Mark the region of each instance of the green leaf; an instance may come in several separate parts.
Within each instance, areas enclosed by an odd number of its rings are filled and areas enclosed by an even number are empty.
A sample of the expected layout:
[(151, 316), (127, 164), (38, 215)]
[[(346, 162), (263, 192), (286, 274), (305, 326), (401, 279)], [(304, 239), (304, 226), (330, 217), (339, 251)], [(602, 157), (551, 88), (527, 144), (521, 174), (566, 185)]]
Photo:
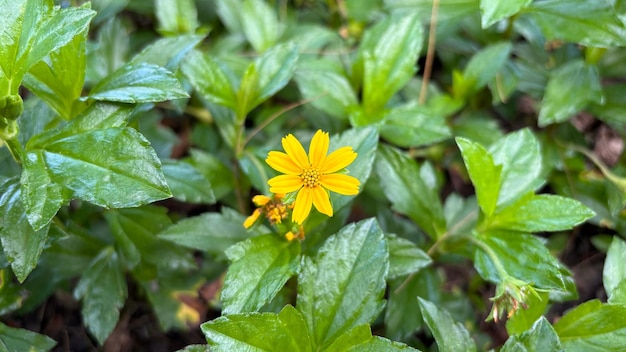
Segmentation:
[(385, 282), (388, 269), (388, 253), (383, 234), (374, 219), (369, 219), (345, 227), (336, 234), (328, 238), (315, 258), (303, 260), (301, 272), (298, 281), (297, 307), (304, 317), (316, 348), (323, 348), (329, 345), (342, 334), (359, 325), (372, 322), (379, 314), (383, 306), (382, 298), (385, 290)]
[(277, 17), (273, 9), (263, 0), (245, 0), (239, 9), (240, 13), (240, 19), (243, 31), (250, 44), (257, 52), (261, 53), (273, 47), (276, 43), (282, 31), (279, 24)]
[(511, 0), (507, 1), (489, 0), (480, 0), (481, 20), (481, 24), (483, 28), (487, 28), (498, 21), (512, 16), (518, 13), (522, 9), (529, 5), (533, 0)]
[(127, 64), (114, 72), (105, 78), (92, 88), (87, 98), (99, 101), (110, 101), (128, 103), (138, 103), (157, 102), (185, 98), (189, 97), (174, 74), (164, 68), (150, 64), (141, 63), (139, 64)]
[(195, 149), (190, 150), (191, 158), (188, 162), (203, 173), (205, 177), (210, 181), (215, 198), (218, 200), (222, 198), (229, 193), (233, 191), (234, 187), (234, 176), (231, 170), (213, 154), (208, 153)]
[(86, 82), (91, 86), (96, 84), (120, 68), (125, 64), (130, 50), (129, 35), (130, 30), (124, 22), (118, 17), (113, 17), (107, 21), (100, 27), (96, 37), (96, 43), (88, 43), (86, 74)]
[(324, 349), (325, 352), (338, 352), (349, 351), (353, 347), (359, 346), (367, 341), (371, 340), (372, 336), (371, 331), (369, 324), (362, 324), (351, 329), (338, 337), (331, 345)]
[(502, 42), (487, 46), (478, 52), (471, 58), (462, 75), (458, 75), (454, 77), (453, 88), (454, 97), (461, 99), (465, 99), (470, 95), (475, 93), (480, 89), (486, 86), (486, 84), (495, 78), (497, 74), (504, 66), (512, 49), (512, 44), (508, 42)]
[(414, 352), (419, 352), (419, 350), (413, 348), (401, 343), (397, 342), (378, 336), (372, 336), (370, 340), (362, 344), (352, 347), (345, 352), (377, 352), (382, 351), (393, 352), (397, 351)]
[[(362, 94), (362, 103), (366, 112), (370, 114), (381, 110), (395, 93), (407, 83), (416, 70), (416, 64), (423, 42), (423, 31), (422, 24), (418, 19), (416, 14), (399, 17), (391, 17), (382, 21), (365, 33), (359, 49), (359, 55), (353, 66), (354, 75), (353, 79), (360, 80), (359, 74), (362, 74), (363, 89)], [(365, 124), (376, 122), (369, 119)]]
[(476, 351), (476, 346), (465, 327), (461, 323), (454, 320), (447, 311), (439, 308), (433, 303), (418, 297), (418, 299), (424, 321), (435, 338), (439, 352), (472, 351)]
[(171, 195), (165, 179), (160, 170), (160, 162), (146, 139), (132, 128), (109, 128), (79, 134), (51, 142), (45, 146), (43, 153), (47, 167), (53, 181), (72, 190), (75, 196), (100, 206), (110, 208), (134, 207), (170, 197)]
[(85, 324), (100, 344), (104, 343), (115, 327), (118, 321), (120, 312), (127, 296), (127, 289), (125, 277), (121, 269), (117, 253), (110, 247), (103, 250), (92, 262), (90, 266), (86, 269), (74, 291), (74, 296), (78, 299), (82, 299), (83, 305), (81, 312)]
[(562, 122), (568, 119), (591, 103), (601, 103), (603, 99), (599, 75), (596, 67), (585, 63), (581, 60), (574, 60), (565, 64), (552, 72), (546, 87), (539, 115), (539, 126), (542, 127), (555, 123)]
[(216, 60), (209, 56), (194, 50), (188, 54), (181, 67), (182, 71), (187, 78), (203, 99), (213, 103), (229, 107), (233, 109), (237, 109), (237, 100), (233, 89), (225, 73)]
[[(474, 265), (480, 275), (484, 279), (494, 283), (499, 283), (503, 280), (498, 271), (497, 266), (514, 278), (527, 282), (532, 282), (534, 287), (551, 290), (562, 291), (567, 291), (570, 286), (571, 275), (556, 259), (539, 239), (532, 235), (500, 232), (479, 233), (477, 239), (485, 247), (476, 249), (474, 261)], [(499, 263), (493, 263), (496, 258)]]
[(626, 242), (617, 236), (614, 236), (606, 256), (603, 272), (603, 282), (605, 290), (609, 298), (609, 302), (615, 303), (613, 295), (616, 289), (620, 286), (624, 286), (624, 284), (620, 284), (626, 280), (626, 268), (624, 264), (626, 261)]
[(96, 17), (93, 20), (94, 24), (98, 24), (114, 16), (124, 9), (128, 4), (131, 0), (98, 0), (91, 2), (92, 7), (97, 13)]
[[(458, 21), (469, 16), (479, 14), (479, 0), (447, 0), (439, 3), (438, 15), (437, 18), (438, 22), (446, 22), (454, 20)], [(400, 13), (404, 14), (408, 11), (414, 12), (419, 15), (419, 21), (423, 23), (429, 23), (431, 20), (431, 13), (434, 0), (385, 0), (385, 5), (396, 13)]]
[(525, 331), (519, 335), (511, 336), (501, 348), (500, 352), (533, 352), (544, 351), (565, 352), (554, 329), (546, 319), (545, 317), (540, 317), (532, 326), (529, 330)]
[(451, 133), (450, 128), (447, 126), (445, 116), (422, 106), (410, 106), (403, 108), (396, 108), (389, 110), (385, 116), (384, 122), (380, 129), (381, 136), (391, 143), (400, 147), (419, 147), (441, 141), (450, 137)]
[(223, 305), (222, 314), (226, 315), (233, 314), (253, 312), (257, 311), (272, 299), (283, 286), (290, 277), (298, 271), (300, 259), (300, 246), (298, 241), (289, 242), (273, 234), (254, 237), (228, 248), (226, 254), (232, 262), (227, 272), (221, 294)]
[(69, 200), (71, 195), (58, 184), (54, 183), (51, 178), (46, 165), (42, 151), (27, 152), (23, 160), (23, 169), (21, 177), (21, 199), (26, 211), (29, 222), (34, 230), (39, 230), (48, 225), (63, 204)]
[(155, 0), (155, 12), (159, 25), (158, 30), (163, 33), (171, 35), (193, 33), (199, 26), (197, 15), (197, 10), (193, 0)]
[(567, 230), (595, 216), (595, 213), (584, 205), (576, 200), (555, 195), (546, 194), (538, 195), (529, 194), (525, 197), (499, 211), (488, 220), (488, 229), (495, 229), (510, 230), (530, 233)]
[(204, 39), (204, 36), (196, 35), (180, 35), (173, 37), (168, 37), (159, 39), (146, 47), (131, 59), (130, 63), (145, 63), (157, 65), (166, 68), (174, 73), (188, 53)]
[(203, 251), (207, 251), (215, 256), (221, 256), (227, 248), (241, 241), (248, 239), (251, 235), (243, 226), (245, 217), (230, 209), (223, 207), (221, 213), (207, 213), (197, 216), (184, 219), (162, 231), (159, 235), (159, 237), (186, 247)]
[(19, 329), (10, 327), (0, 322), (0, 350), (9, 352), (18, 351), (43, 352), (51, 350), (57, 343), (56, 341), (44, 335), (38, 334), (25, 329)]
[(386, 237), (388, 243), (389, 257), (389, 268), (388, 279), (392, 279), (414, 273), (427, 266), (432, 263), (432, 259), (414, 243), (406, 239), (391, 234)]
[(212, 351), (218, 352), (243, 351), (279, 351), (312, 352), (311, 345), (307, 334), (297, 334), (303, 331), (299, 328), (295, 329), (296, 334), (291, 330), (294, 320), (301, 327), (302, 317), (293, 307), (288, 305), (278, 315), (274, 313), (260, 313), (238, 314), (224, 316), (202, 324), (201, 328), (210, 346)]
[(626, 349), (626, 305), (603, 304), (598, 300), (592, 300), (579, 305), (570, 310), (560, 319), (554, 325), (554, 329), (559, 337), (563, 346), (568, 352), (611, 351), (617, 351)]
[(357, 98), (349, 82), (345, 76), (339, 73), (328, 70), (298, 68), (295, 76), (295, 80), (304, 99), (312, 100), (310, 104), (316, 108), (336, 118), (344, 119), (348, 113), (347, 108), (351, 106), (357, 105)]
[(471, 180), (474, 186), (479, 205), (487, 217), (491, 216), (495, 210), (500, 191), (502, 180), (502, 166), (495, 163), (491, 154), (481, 145), (461, 137), (457, 137), (456, 142), (460, 150)]
[(619, 19), (613, 6), (610, 1), (564, 0), (546, 0), (531, 3), (523, 12), (528, 14), (538, 25), (547, 39), (562, 40), (593, 47), (604, 47), (623, 46), (626, 42), (624, 25)]
[(34, 230), (31, 226), (27, 218), (26, 211), (21, 199), (21, 194), (20, 185), (16, 177), (0, 185), (0, 237), (3, 251), (13, 271), (20, 282), (24, 281), (28, 275), (35, 267), (46, 243), (49, 226), (45, 226), (39, 230)]
[(544, 291), (539, 291), (535, 294), (526, 295), (524, 303), (528, 306), (515, 311), (512, 316), (507, 316), (506, 328), (509, 335), (518, 335), (532, 328), (539, 318), (546, 312), (549, 302), (549, 293)]
[(188, 163), (176, 160), (167, 160), (162, 162), (162, 170), (173, 195), (175, 198), (184, 202), (213, 204), (216, 200), (211, 188), (211, 184), (200, 171)]

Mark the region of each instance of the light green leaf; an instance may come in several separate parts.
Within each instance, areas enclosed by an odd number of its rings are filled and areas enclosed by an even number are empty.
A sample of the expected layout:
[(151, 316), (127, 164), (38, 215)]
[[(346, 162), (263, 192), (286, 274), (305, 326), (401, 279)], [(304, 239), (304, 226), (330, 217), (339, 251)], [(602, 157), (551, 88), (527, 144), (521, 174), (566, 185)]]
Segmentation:
[(595, 216), (594, 212), (576, 200), (555, 195), (546, 194), (538, 195), (529, 194), (525, 197), (499, 211), (488, 220), (488, 228), (517, 231), (528, 233), (533, 233), (547, 231), (554, 231), (567, 230)]
[(540, 317), (529, 330), (525, 331), (519, 335), (511, 336), (506, 342), (500, 351), (501, 352), (537, 352), (544, 351), (565, 352), (554, 329), (546, 319), (545, 317)]
[(252, 312), (258, 311), (274, 297), (290, 277), (298, 271), (300, 259), (300, 246), (298, 241), (287, 241), (273, 234), (270, 234), (251, 238), (227, 249), (226, 254), (232, 262), (227, 272), (221, 294), (221, 299), (223, 303), (222, 313), (225, 315)]
[(531, 3), (523, 12), (528, 14), (539, 26), (547, 39), (562, 40), (593, 47), (605, 47), (622, 46), (626, 44), (624, 24), (620, 21), (613, 6), (610, 1), (564, 0), (546, 0)]
[(552, 72), (546, 87), (539, 115), (539, 126), (542, 127), (555, 123), (562, 122), (568, 119), (591, 103), (601, 103), (603, 99), (599, 75), (596, 67), (586, 64), (581, 60), (574, 60), (565, 64)]
[(193, 0), (155, 0), (155, 12), (159, 25), (158, 30), (163, 33), (170, 35), (178, 35), (182, 34), (193, 33), (199, 26), (196, 6)]
[(213, 103), (229, 107), (233, 109), (237, 109), (237, 101), (236, 96), (225, 73), (218, 63), (211, 57), (194, 50), (190, 52), (184, 61), (181, 67), (182, 71), (203, 99)]
[(216, 200), (211, 187), (210, 181), (204, 177), (202, 173), (190, 164), (182, 161), (174, 160), (167, 160), (162, 162), (162, 170), (169, 186), (174, 197), (184, 202), (213, 204)]
[(626, 305), (612, 304), (604, 304), (597, 300), (592, 300), (579, 305), (570, 310), (560, 319), (554, 325), (554, 329), (559, 337), (563, 346), (568, 352), (613, 351), (626, 350)]
[(46, 243), (49, 226), (45, 226), (39, 230), (35, 231), (31, 226), (27, 218), (26, 211), (21, 199), (21, 193), (19, 181), (16, 177), (0, 185), (0, 217), (1, 221), (0, 230), (0, 237), (3, 251), (13, 271), (20, 282), (24, 281), (28, 275), (35, 267)]
[(52, 181), (72, 190), (75, 196), (100, 206), (110, 208), (133, 207), (164, 199), (171, 196), (167, 183), (160, 169), (160, 162), (146, 139), (132, 128), (109, 128), (79, 134), (49, 142), (42, 150)]
[(461, 323), (454, 320), (447, 311), (439, 308), (433, 303), (417, 296), (424, 321), (435, 338), (439, 352), (472, 351), (476, 351), (476, 346), (465, 327)]
[(189, 97), (174, 74), (164, 68), (150, 64), (141, 63), (139, 64), (127, 64), (114, 72), (105, 78), (92, 88), (87, 98), (102, 101), (110, 101), (128, 103), (136, 103), (157, 102), (185, 98)]
[(173, 37), (168, 37), (159, 39), (146, 47), (131, 59), (130, 63), (145, 63), (157, 65), (166, 68), (174, 73), (187, 54), (204, 39), (204, 36), (196, 35), (180, 35)]
[(93, 20), (94, 24), (98, 24), (114, 16), (124, 9), (128, 4), (131, 0), (96, 0), (91, 2), (92, 7), (97, 13), (96, 17)]
[(371, 330), (369, 324), (362, 324), (351, 329), (338, 337), (331, 345), (324, 349), (325, 352), (342, 352), (352, 350), (352, 347), (360, 346), (367, 341), (371, 340), (372, 336)]
[(453, 89), (454, 97), (461, 99), (465, 99), (470, 95), (475, 93), (480, 89), (486, 86), (488, 82), (494, 79), (505, 64), (512, 49), (512, 44), (508, 42), (503, 42), (492, 44), (484, 48), (478, 52), (471, 58), (462, 75), (457, 73), (453, 80)]
[(498, 21), (512, 16), (518, 13), (522, 9), (529, 5), (533, 0), (510, 0), (506, 1), (492, 0), (480, 0), (481, 22), (483, 28), (487, 28)]
[(398, 278), (397, 277), (411, 274), (416, 272), (432, 263), (432, 259), (414, 243), (406, 239), (391, 234), (386, 236), (388, 244), (389, 256), (389, 268), (388, 279)]
[(408, 216), (428, 234), (435, 237), (445, 232), (446, 225), (441, 203), (439, 199), (438, 190), (431, 187), (419, 177), (420, 173), (419, 168), (415, 161), (399, 151), (390, 147), (379, 145), (376, 161), (376, 172), (381, 181), (381, 185), (388, 200), (392, 203), (393, 209)]
[(495, 210), (501, 187), (502, 173), (502, 166), (495, 163), (491, 154), (481, 145), (461, 137), (457, 137), (456, 141), (462, 154), (462, 156), (470, 177), (474, 186), (479, 205), (487, 217), (491, 216)]
[(207, 251), (215, 256), (221, 256), (227, 248), (241, 241), (248, 239), (251, 235), (243, 226), (245, 217), (230, 209), (223, 207), (221, 213), (207, 213), (197, 216), (184, 219), (162, 231), (158, 236), (162, 238), (186, 247), (203, 251)]
[(395, 108), (388, 111), (385, 117), (384, 122), (380, 129), (381, 136), (391, 143), (400, 147), (419, 147), (441, 141), (450, 137), (451, 133), (450, 128), (447, 126), (445, 116), (438, 114), (430, 109), (419, 106), (412, 106), (403, 108)]
[(342, 334), (359, 325), (372, 322), (380, 312), (383, 306), (382, 298), (385, 290), (388, 267), (388, 253), (383, 234), (374, 219), (369, 219), (345, 227), (336, 234), (328, 238), (314, 259), (304, 259), (298, 283), (297, 307), (304, 317), (316, 348), (323, 348), (329, 345)]
[(358, 104), (356, 96), (346, 77), (340, 73), (327, 70), (299, 68), (295, 76), (295, 80), (304, 99), (313, 99), (310, 104), (320, 110), (336, 118), (343, 119), (347, 116), (347, 107)]
[(626, 263), (626, 242), (617, 236), (614, 236), (606, 256), (603, 271), (603, 282), (605, 290), (611, 302), (613, 297), (613, 293), (626, 278), (626, 266), (623, 264)]
[(549, 302), (549, 293), (544, 291), (539, 291), (535, 294), (526, 295), (524, 303), (528, 306), (515, 311), (512, 316), (507, 316), (506, 329), (509, 335), (519, 335), (532, 328), (539, 318), (541, 318), (546, 312)]
[(243, 4), (240, 8), (240, 19), (243, 31), (250, 44), (257, 52), (261, 53), (273, 47), (280, 36), (282, 31), (275, 12), (264, 0), (243, 0)]
[(202, 330), (213, 352), (248, 351), (252, 352), (271, 351), (312, 352), (311, 344), (307, 334), (300, 335), (296, 333), (303, 331), (299, 328), (292, 332), (290, 323), (302, 319), (299, 313), (293, 307), (288, 305), (278, 314), (272, 313), (259, 313), (235, 314), (218, 318), (200, 325)]
[(377, 336), (372, 336), (370, 340), (362, 344), (353, 347), (345, 352), (377, 352), (381, 351), (392, 352), (400, 351), (411, 352), (419, 352), (419, 350), (398, 342), (392, 341), (383, 337)]
[(103, 250), (92, 262), (90, 266), (86, 269), (74, 291), (74, 296), (78, 299), (82, 299), (83, 305), (81, 311), (83, 319), (85, 324), (100, 344), (104, 343), (115, 327), (119, 318), (120, 311), (127, 297), (127, 289), (125, 277), (121, 269), (117, 253), (110, 247)]
[(19, 329), (10, 327), (0, 322), (0, 350), (8, 352), (28, 351), (31, 352), (45, 352), (50, 350), (57, 345), (56, 341), (44, 335), (35, 333), (25, 329)]

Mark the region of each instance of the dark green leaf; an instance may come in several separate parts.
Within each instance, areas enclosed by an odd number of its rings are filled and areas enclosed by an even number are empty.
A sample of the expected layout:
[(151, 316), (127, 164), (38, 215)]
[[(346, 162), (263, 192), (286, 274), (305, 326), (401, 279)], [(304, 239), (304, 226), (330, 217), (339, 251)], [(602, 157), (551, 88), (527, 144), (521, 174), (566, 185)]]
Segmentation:
[(530, 329), (518, 335), (512, 336), (508, 339), (500, 351), (501, 352), (534, 352), (545, 351), (564, 352), (565, 350), (560, 343), (559, 338), (550, 324), (544, 317), (540, 317), (533, 325)]
[(215, 203), (215, 197), (212, 191), (211, 184), (200, 171), (188, 163), (176, 160), (165, 160), (162, 165), (162, 170), (173, 195), (175, 198), (185, 202), (194, 203), (202, 203), (211, 204)]
[(198, 51), (191, 51), (186, 58), (181, 67), (182, 71), (203, 99), (213, 103), (229, 107), (233, 109), (237, 108), (237, 100), (233, 89), (225, 73), (218, 63), (210, 56), (202, 54)]
[(218, 200), (222, 198), (234, 189), (234, 176), (231, 170), (221, 161), (214, 155), (195, 149), (190, 150), (191, 158), (188, 162), (202, 172), (206, 178), (210, 181), (215, 198)]
[(88, 43), (86, 74), (85, 78), (87, 83), (92, 86), (96, 84), (123, 66), (126, 62), (130, 48), (129, 37), (129, 30), (124, 22), (118, 17), (113, 17), (101, 26), (97, 34), (95, 43)]
[(10, 327), (0, 322), (0, 348), (2, 351), (13, 352), (23, 351), (38, 352), (43, 352), (51, 350), (58, 343), (47, 336), (35, 333), (25, 329), (18, 329)]
[(199, 26), (197, 15), (197, 10), (193, 0), (155, 0), (155, 14), (158, 20), (159, 26), (159, 31), (170, 35), (193, 33)]
[(78, 299), (82, 299), (83, 305), (81, 312), (85, 324), (97, 339), (100, 344), (104, 343), (115, 327), (119, 318), (120, 311), (127, 297), (127, 289), (125, 277), (121, 270), (119, 260), (117, 254), (112, 248), (108, 247), (100, 253), (86, 270), (74, 291), (74, 296)]
[(22, 202), (20, 186), (19, 181), (15, 178), (6, 182), (0, 186), (0, 219), (2, 220), (0, 224), (0, 239), (2, 244), (2, 248), (11, 267), (19, 281), (23, 282), (31, 271), (35, 268), (46, 242), (49, 227), (45, 226), (39, 230), (35, 231), (31, 226), (27, 218), (26, 211)]
[(406, 239), (392, 235), (387, 235), (388, 248), (389, 252), (389, 268), (388, 279), (392, 279), (414, 273), (427, 266), (432, 263), (432, 259), (414, 243)]
[(603, 99), (599, 75), (595, 66), (588, 65), (580, 60), (575, 60), (567, 63), (560, 67), (552, 73), (546, 87), (539, 115), (539, 126), (543, 127), (551, 124), (565, 121), (584, 108), (590, 103), (601, 103)]
[(253, 187), (263, 194), (269, 194), (269, 186), (267, 182), (270, 177), (267, 171), (267, 165), (264, 160), (267, 154), (261, 156), (259, 151), (253, 152), (255, 151), (245, 150), (239, 161), (240, 168), (248, 178)]
[(435, 338), (439, 352), (472, 351), (476, 351), (476, 347), (466, 328), (460, 322), (456, 322), (447, 311), (439, 308), (433, 303), (418, 297), (418, 299), (424, 321)]
[[(442, 22), (446, 22), (454, 20), (458, 21), (462, 18), (475, 14), (479, 15), (479, 0), (446, 0), (448, 1), (438, 2), (439, 6), (437, 20)], [(395, 13), (399, 13), (404, 14), (410, 11), (419, 15), (419, 21), (423, 23), (429, 23), (431, 20), (431, 13), (434, 0), (385, 0), (385, 4)]]
[(320, 347), (328, 346), (342, 334), (359, 325), (372, 322), (384, 306), (382, 299), (386, 285), (385, 281), (388, 269), (388, 254), (383, 234), (374, 219), (369, 219), (345, 227), (327, 240), (315, 258), (303, 260), (298, 288), (297, 307), (304, 317), (309, 329), (315, 346)]
[(461, 137), (457, 137), (456, 141), (462, 154), (463, 159), (471, 179), (474, 186), (479, 205), (487, 217), (491, 216), (495, 210), (500, 191), (502, 176), (502, 166), (495, 163), (491, 154), (481, 145)]
[(298, 271), (300, 259), (300, 246), (298, 241), (289, 242), (273, 234), (270, 234), (251, 238), (227, 249), (226, 254), (232, 262), (227, 272), (221, 294), (223, 305), (222, 311), (224, 315), (253, 312), (257, 311), (272, 299), (283, 286), (288, 279)]
[(576, 200), (555, 195), (544, 194), (540, 195), (534, 195), (530, 194), (525, 197), (499, 211), (488, 220), (488, 228), (493, 229), (497, 229), (518, 231), (528, 233), (533, 233), (547, 231), (554, 231), (567, 230), (595, 216), (594, 212)]
[(131, 0), (97, 0), (91, 2), (93, 8), (97, 13), (97, 14), (93, 21), (95, 25), (96, 24), (100, 23), (114, 16), (124, 9), (128, 4)]
[(185, 98), (189, 97), (174, 74), (162, 67), (151, 64), (139, 63), (141, 64), (127, 64), (114, 72), (105, 78), (92, 88), (88, 98), (100, 101), (110, 101), (128, 103), (136, 103), (157, 102)]
[(414, 106), (416, 107), (397, 108), (389, 110), (386, 115), (384, 122), (380, 129), (381, 136), (393, 144), (402, 147), (419, 147), (441, 141), (451, 136), (451, 132), (446, 123), (445, 117), (429, 109), (422, 106)]
[(554, 325), (554, 329), (559, 337), (563, 346), (568, 352), (611, 351), (618, 351), (626, 349), (626, 305), (603, 304), (598, 300), (592, 300), (579, 305), (570, 310), (559, 320)]
[(530, 4), (533, 0), (510, 0), (506, 1), (490, 0), (480, 0), (481, 20), (482, 27), (486, 28), (498, 21), (512, 16), (518, 13), (522, 9)]
[(619, 19), (613, 6), (610, 1), (564, 0), (547, 0), (531, 3), (523, 12), (528, 14), (539, 26), (544, 34), (548, 39), (563, 40), (593, 47), (602, 47), (623, 46), (626, 42), (624, 25)]
[[(626, 263), (626, 242), (617, 236), (614, 236), (606, 256), (603, 272), (603, 284), (610, 301), (613, 302), (613, 293), (626, 278), (626, 266), (623, 264)], [(626, 303), (625, 301), (620, 303)]]
[(281, 29), (274, 10), (263, 0), (244, 0), (239, 9), (240, 22), (243, 31), (250, 44), (256, 51), (260, 53), (272, 48), (277, 41), (281, 33)]
[(455, 82), (453, 89), (455, 97), (463, 98), (476, 92), (483, 87), (490, 81), (495, 78), (497, 74), (503, 67), (512, 49), (512, 44), (507, 41), (487, 46), (473, 56), (465, 68), (462, 78), (460, 78), (459, 85)]
[(109, 128), (80, 134), (54, 141), (46, 145), (43, 153), (47, 167), (53, 181), (72, 190), (75, 196), (100, 206), (111, 208), (132, 207), (171, 197), (168, 186), (160, 170), (160, 162), (146, 139), (132, 128)]

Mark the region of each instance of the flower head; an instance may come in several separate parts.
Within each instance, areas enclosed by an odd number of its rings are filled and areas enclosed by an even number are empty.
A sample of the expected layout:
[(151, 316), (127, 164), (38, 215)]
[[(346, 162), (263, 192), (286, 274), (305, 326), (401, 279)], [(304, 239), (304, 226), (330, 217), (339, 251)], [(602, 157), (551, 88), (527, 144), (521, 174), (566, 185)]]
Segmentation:
[(282, 198), (284, 198), (284, 194), (275, 194), (272, 198), (262, 195), (255, 195), (252, 200), (257, 207), (251, 215), (246, 218), (243, 224), (245, 228), (249, 228), (254, 225), (262, 213), (264, 213), (268, 220), (273, 224), (280, 224), (282, 220), (286, 218), (288, 213), (287, 210), (288, 206), (282, 203)]
[(329, 196), (328, 190), (345, 195), (356, 195), (359, 191), (360, 181), (354, 177), (343, 174), (337, 173), (353, 162), (358, 155), (350, 146), (342, 147), (327, 155), (330, 142), (328, 133), (318, 130), (313, 137), (310, 144), (308, 156), (298, 139), (290, 134), (282, 139), (282, 145), (285, 152), (271, 151), (265, 161), (274, 169), (284, 174), (275, 177), (269, 180), (270, 192), (277, 193), (286, 193), (297, 192), (293, 211), (292, 220), (298, 224), (302, 224), (310, 212), (312, 205), (320, 212), (328, 216), (333, 216), (333, 210)]

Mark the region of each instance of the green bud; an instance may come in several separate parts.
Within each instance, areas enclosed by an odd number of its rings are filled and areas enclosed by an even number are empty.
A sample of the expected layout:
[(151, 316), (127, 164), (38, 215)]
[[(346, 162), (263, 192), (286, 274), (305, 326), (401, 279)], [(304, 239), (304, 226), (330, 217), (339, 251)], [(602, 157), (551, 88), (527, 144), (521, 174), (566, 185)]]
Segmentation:
[(2, 108), (2, 102), (0, 102), (0, 115), (10, 120), (15, 120), (22, 114), (23, 110), (23, 102), (21, 96), (17, 95), (11, 95), (4, 98), (4, 105)]

